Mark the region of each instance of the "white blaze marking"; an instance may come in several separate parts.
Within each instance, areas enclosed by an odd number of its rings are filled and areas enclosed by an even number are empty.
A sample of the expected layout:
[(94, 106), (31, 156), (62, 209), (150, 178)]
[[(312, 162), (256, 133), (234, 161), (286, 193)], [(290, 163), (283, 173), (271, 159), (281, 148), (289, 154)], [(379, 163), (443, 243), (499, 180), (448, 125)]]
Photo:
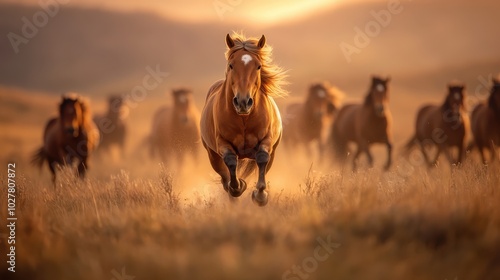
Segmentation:
[(327, 95), (326, 94), (324, 90), (321, 89), (317, 91), (317, 93), (318, 97), (323, 98)]
[(241, 58), (241, 59), (244, 63), (244, 65), (247, 65), (249, 61), (250, 62), (252, 59), (252, 57), (248, 54), (244, 54)]
[(376, 86), (377, 91), (381, 92), (385, 91), (385, 87), (382, 85), (380, 84)]
[(456, 100), (460, 100), (460, 94), (459, 93), (455, 93), (454, 96), (454, 97)]

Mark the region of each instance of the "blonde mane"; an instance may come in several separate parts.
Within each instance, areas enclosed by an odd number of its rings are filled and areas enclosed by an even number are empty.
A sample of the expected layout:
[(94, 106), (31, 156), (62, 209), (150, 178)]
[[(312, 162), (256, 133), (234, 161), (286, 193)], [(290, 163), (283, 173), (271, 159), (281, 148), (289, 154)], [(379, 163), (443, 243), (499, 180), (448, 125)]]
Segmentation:
[(261, 73), (261, 90), (265, 95), (273, 97), (284, 97), (288, 95), (287, 91), (282, 87), (288, 83), (284, 80), (287, 77), (286, 72), (280, 67), (272, 63), (272, 47), (267, 44), (261, 49), (257, 45), (259, 39), (253, 38), (246, 38), (243, 34), (234, 32), (231, 36), (235, 45), (226, 51), (225, 56), (227, 60), (229, 57), (237, 51), (242, 49), (249, 52), (258, 57), (262, 64)]

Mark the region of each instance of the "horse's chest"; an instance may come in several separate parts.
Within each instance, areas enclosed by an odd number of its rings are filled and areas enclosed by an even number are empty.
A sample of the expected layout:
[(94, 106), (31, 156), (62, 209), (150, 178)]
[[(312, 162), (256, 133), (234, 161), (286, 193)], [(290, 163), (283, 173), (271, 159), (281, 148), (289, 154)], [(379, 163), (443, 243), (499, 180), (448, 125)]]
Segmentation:
[(253, 158), (258, 149), (259, 144), (262, 139), (266, 136), (262, 133), (254, 132), (248, 128), (239, 130), (239, 132), (235, 134), (231, 134), (226, 137), (226, 139), (229, 139), (232, 145), (239, 157), (246, 158)]

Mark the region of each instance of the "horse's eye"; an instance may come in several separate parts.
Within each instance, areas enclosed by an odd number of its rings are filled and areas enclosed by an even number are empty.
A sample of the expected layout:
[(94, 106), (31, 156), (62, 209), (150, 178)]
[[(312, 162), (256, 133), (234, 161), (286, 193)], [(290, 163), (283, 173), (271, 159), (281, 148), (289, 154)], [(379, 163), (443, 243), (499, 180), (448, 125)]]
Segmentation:
[(257, 68), (257, 70), (260, 70), (261, 69), (261, 65), (260, 64)]
[(230, 69), (233, 69), (233, 65), (231, 64), (229, 64)]

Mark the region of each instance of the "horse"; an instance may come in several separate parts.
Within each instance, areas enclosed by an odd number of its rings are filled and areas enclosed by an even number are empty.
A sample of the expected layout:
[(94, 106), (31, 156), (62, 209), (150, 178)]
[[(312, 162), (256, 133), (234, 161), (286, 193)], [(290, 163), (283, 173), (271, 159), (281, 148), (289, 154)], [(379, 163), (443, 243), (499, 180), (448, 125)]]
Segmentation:
[(91, 118), (90, 108), (87, 100), (75, 93), (70, 93), (62, 96), (62, 100), (59, 106), (59, 116), (51, 119), (47, 123), (45, 127), (43, 139), (44, 143), (33, 155), (32, 160), (32, 164), (37, 165), (41, 168), (46, 161), (52, 174), (52, 180), (55, 186), (56, 178), (56, 165), (67, 165), (71, 166), (75, 160), (78, 164), (77, 173), (80, 178), (84, 179), (88, 166), (88, 158), (98, 145), (99, 141), (99, 131)]
[[(465, 97), (466, 99), (465, 86), (461, 83), (457, 82), (453, 82), (448, 85), (448, 92), (442, 105), (425, 105), (418, 110), (415, 126), (415, 133), (405, 146), (406, 154), (416, 145), (418, 144), (424, 158), (429, 167), (436, 166), (440, 154), (444, 152), (450, 163), (457, 165), (461, 163), (464, 153), (466, 140), (469, 127), (469, 120), (465, 111)], [(426, 149), (432, 146), (437, 146), (437, 152), (432, 162), (430, 159)], [(449, 149), (453, 147), (458, 147), (458, 156), (456, 160), (453, 159)]]
[(207, 152), (212, 168), (220, 175), (223, 188), (232, 197), (240, 197), (247, 187), (246, 178), (252, 174), (254, 170), (258, 167), (258, 180), (255, 189), (252, 193), (252, 201), (260, 206), (265, 206), (268, 201), (268, 196), (265, 176), (272, 166), (276, 151), (282, 136), (282, 123), (280, 113), (273, 97), (280, 97), (288, 95), (282, 87), (286, 73), (283, 69), (272, 63), (272, 48), (266, 44), (266, 38), (263, 34), (260, 39), (248, 38), (241, 34), (235, 33), (231, 36), (227, 34), (225, 39), (227, 47), (225, 55), (227, 62), (225, 73), (225, 79), (215, 82), (208, 91), (200, 122), (202, 142)]
[(192, 90), (186, 88), (178, 88), (172, 90), (173, 106), (164, 106), (159, 108), (154, 114), (151, 131), (149, 138), (150, 142), (150, 153), (151, 157), (158, 155), (163, 162), (167, 161), (169, 157), (174, 157), (181, 165), (185, 157), (189, 154), (196, 158), (198, 153), (200, 140), (199, 117), (199, 111), (194, 103)]
[(362, 104), (346, 104), (339, 111), (331, 128), (330, 137), (328, 142), (330, 147), (332, 147), (337, 159), (343, 163), (349, 154), (348, 145), (352, 142), (358, 146), (352, 162), (353, 171), (357, 171), (357, 159), (364, 152), (368, 159), (369, 166), (373, 167), (373, 157), (369, 149), (372, 144), (377, 143), (385, 144), (387, 148), (387, 160), (384, 169), (389, 170), (392, 163), (392, 116), (389, 110), (389, 91), (388, 86), (390, 81), (390, 77), (384, 78), (377, 76), (372, 76), (370, 88)]
[(335, 114), (340, 108), (342, 99), (344, 95), (340, 90), (331, 86), (327, 81), (310, 85), (306, 100), (302, 103), (292, 103), (286, 107), (286, 117), (284, 123), (284, 134), (283, 139), (285, 144), (290, 147), (301, 145), (305, 147), (310, 147), (311, 143), (316, 143), (318, 147), (318, 155), (322, 155), (329, 131)]
[(123, 154), (125, 153), (125, 140), (127, 132), (127, 119), (129, 111), (128, 107), (125, 103), (121, 95), (111, 95), (108, 99), (108, 108), (106, 114), (98, 115), (93, 118), (100, 132), (101, 138), (98, 151), (102, 151), (109, 150), (113, 146), (118, 146)]
[(479, 149), (483, 163), (487, 164), (485, 153), (485, 149), (489, 148), (491, 153), (490, 159), (493, 163), (498, 155), (496, 151), (496, 147), (500, 146), (500, 80), (493, 78), (492, 81), (493, 84), (488, 98), (487, 103), (482, 103), (476, 106), (471, 115), (471, 126), (474, 139), (473, 145)]

